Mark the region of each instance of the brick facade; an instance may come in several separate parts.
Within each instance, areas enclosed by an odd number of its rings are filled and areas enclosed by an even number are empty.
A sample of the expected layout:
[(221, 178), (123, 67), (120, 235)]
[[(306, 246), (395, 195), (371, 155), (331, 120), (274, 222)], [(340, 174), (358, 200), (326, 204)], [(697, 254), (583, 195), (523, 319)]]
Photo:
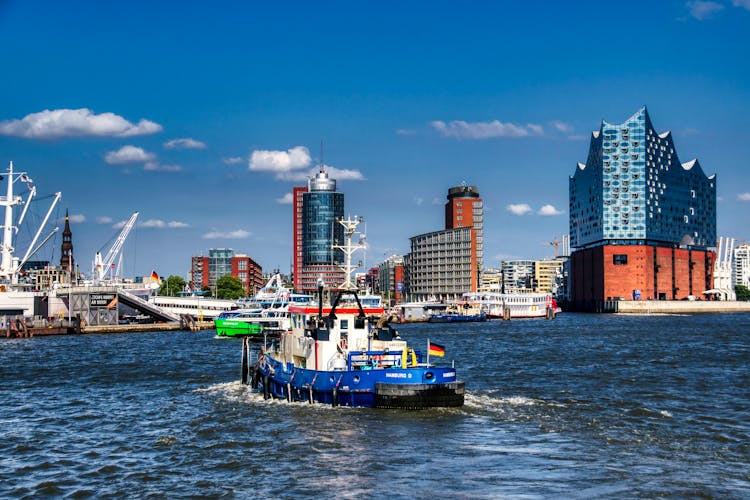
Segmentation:
[(713, 265), (716, 257), (715, 252), (711, 251), (650, 245), (604, 245), (574, 252), (571, 258), (571, 269), (572, 299), (576, 309), (591, 310), (593, 302), (608, 300), (633, 300), (635, 291), (640, 290), (640, 300), (682, 300), (691, 295), (703, 299), (702, 292), (711, 288), (713, 283)]

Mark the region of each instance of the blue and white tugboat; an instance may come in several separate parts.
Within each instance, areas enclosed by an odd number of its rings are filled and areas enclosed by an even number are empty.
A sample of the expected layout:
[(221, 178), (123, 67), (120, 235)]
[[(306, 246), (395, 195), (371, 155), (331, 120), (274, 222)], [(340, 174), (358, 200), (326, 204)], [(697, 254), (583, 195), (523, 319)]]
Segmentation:
[(338, 406), (416, 409), (463, 406), (466, 383), (457, 380), (455, 367), (430, 364), (430, 357), (444, 357), (444, 348), (427, 340), (426, 351), (409, 346), (389, 324), (391, 318), (380, 305), (362, 304), (350, 280), (352, 246), (350, 241), (358, 222), (348, 219), (340, 222), (345, 226), (346, 247), (341, 248), (346, 255), (347, 278), (340, 290), (331, 291), (331, 305), (323, 304), (323, 286), (319, 283), (317, 304), (290, 305), (291, 330), (280, 335), (278, 342), (261, 352), (255, 365), (249, 366), (249, 343), (243, 342), (242, 382), (259, 387), (266, 399), (273, 398)]

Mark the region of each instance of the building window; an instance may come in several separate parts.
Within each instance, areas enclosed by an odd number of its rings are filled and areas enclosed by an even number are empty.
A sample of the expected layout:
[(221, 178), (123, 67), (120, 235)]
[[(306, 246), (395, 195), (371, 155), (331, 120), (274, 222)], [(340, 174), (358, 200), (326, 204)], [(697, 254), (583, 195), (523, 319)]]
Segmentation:
[(626, 265), (627, 263), (627, 254), (614, 254), (613, 257), (613, 264), (616, 265)]

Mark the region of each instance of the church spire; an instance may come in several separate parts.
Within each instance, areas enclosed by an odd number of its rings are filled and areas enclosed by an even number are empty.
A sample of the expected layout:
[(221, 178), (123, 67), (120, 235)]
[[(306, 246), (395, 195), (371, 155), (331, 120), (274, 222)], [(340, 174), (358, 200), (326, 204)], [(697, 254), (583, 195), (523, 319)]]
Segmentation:
[(72, 238), (72, 232), (70, 228), (70, 221), (68, 211), (66, 208), (65, 225), (62, 237), (62, 244), (60, 265), (63, 271), (72, 273), (74, 269), (73, 249)]

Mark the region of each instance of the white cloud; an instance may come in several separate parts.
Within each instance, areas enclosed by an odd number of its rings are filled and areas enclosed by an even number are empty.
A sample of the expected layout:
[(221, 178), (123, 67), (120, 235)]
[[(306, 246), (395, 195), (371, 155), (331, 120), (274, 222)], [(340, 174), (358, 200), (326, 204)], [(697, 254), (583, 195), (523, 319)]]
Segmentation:
[(472, 123), (460, 120), (455, 120), (448, 123), (441, 121), (433, 121), (429, 124), (444, 137), (449, 137), (463, 139), (485, 139), (503, 137), (523, 137), (535, 135), (543, 135), (544, 133), (542, 126), (534, 124), (520, 125), (509, 123), (504, 123), (497, 120), (486, 122), (474, 122)]
[(750, 10), (750, 0), (732, 0), (732, 5), (736, 7), (741, 7), (745, 9)]
[[(191, 227), (187, 223), (176, 221), (169, 221), (169, 222), (158, 219), (148, 219), (150, 220), (140, 221), (137, 224), (138, 227), (145, 228), (169, 229), (180, 228), (184, 228)], [(125, 226), (126, 221), (121, 221), (112, 226), (116, 229), (119, 229)]]
[(537, 213), (538, 215), (547, 216), (554, 216), (563, 214), (564, 212), (561, 211), (557, 209), (552, 205), (548, 204), (543, 206), (539, 209)]
[(560, 132), (565, 133), (569, 133), (573, 132), (573, 128), (570, 124), (560, 121), (552, 121), (552, 124), (555, 129)]
[(540, 136), (544, 134), (544, 131), (542, 126), (541, 125), (533, 124), (527, 124), (526, 127), (534, 134), (532, 135), (536, 135)]
[(295, 171), (309, 167), (312, 161), (308, 149), (303, 146), (296, 146), (286, 151), (256, 150), (252, 152), (249, 163), (249, 169), (252, 171), (261, 171), (274, 172), (278, 174)]
[(157, 161), (152, 161), (144, 163), (144, 170), (149, 171), (177, 172), (182, 171), (182, 167), (178, 165), (167, 165), (161, 164)]
[(0, 121), (0, 134), (35, 139), (53, 139), (67, 137), (82, 137), (87, 136), (110, 137), (129, 137), (157, 133), (163, 130), (162, 126), (154, 122), (142, 118), (136, 125), (120, 116), (109, 112), (96, 115), (90, 109), (83, 108), (79, 109), (68, 109), (46, 110), (28, 115), (21, 119)]
[(108, 224), (112, 223), (113, 219), (111, 217), (105, 216), (101, 216), (96, 218), (96, 222), (99, 224)]
[(280, 204), (292, 204), (293, 202), (293, 194), (291, 193), (286, 193), (283, 197), (279, 198), (276, 199), (276, 202)]
[[(338, 181), (341, 180), (365, 180), (365, 178), (359, 170), (349, 169), (339, 169), (325, 164), (325, 170), (329, 175), (332, 178)], [(305, 181), (317, 174), (319, 167), (315, 167), (309, 170), (302, 171), (282, 172), (277, 174), (276, 178), (280, 180), (291, 181)]]
[(432, 199), (432, 205), (443, 205), (443, 201), (440, 199), (436, 197)]
[[(352, 169), (339, 169), (331, 166), (327, 166), (326, 170), (331, 178), (338, 180), (366, 180), (362, 173), (358, 170)], [(312, 176), (315, 172), (314, 171), (310, 173)]]
[(244, 239), (249, 237), (252, 233), (242, 229), (231, 231), (225, 232), (215, 231), (211, 231), (203, 235), (203, 239)]
[(421, 206), (423, 203), (424, 199), (420, 197), (416, 196), (414, 196), (413, 199), (414, 202), (417, 206)]
[(222, 160), (224, 164), (230, 165), (242, 163), (243, 162), (243, 158), (239, 157), (228, 157), (230, 158), (225, 158)]
[(527, 204), (510, 204), (506, 206), (507, 211), (514, 215), (520, 216), (528, 214), (533, 212), (532, 208)]
[(154, 154), (146, 152), (142, 148), (130, 145), (126, 145), (115, 151), (108, 152), (105, 157), (106, 162), (111, 165), (139, 162), (145, 162), (153, 160), (156, 156)]
[(165, 142), (163, 146), (167, 149), (205, 149), (206, 145), (204, 142), (198, 141), (191, 138), (180, 138), (174, 139)]
[(167, 227), (170, 228), (185, 228), (190, 227), (189, 224), (183, 222), (177, 221), (171, 221), (167, 223)]
[(719, 3), (711, 1), (693, 0), (685, 4), (689, 11), (690, 16), (698, 20), (703, 20), (711, 18), (716, 13), (724, 9), (723, 5)]
[[(312, 162), (308, 149), (303, 146), (298, 146), (285, 151), (256, 150), (252, 152), (249, 163), (249, 170), (254, 171), (269, 172), (274, 173), (276, 179), (287, 181), (305, 181), (319, 172), (319, 167), (309, 168)], [(357, 169), (340, 169), (327, 165), (323, 166), (332, 179), (341, 180), (365, 180), (364, 175)]]
[(744, 192), (746, 193), (742, 193), (737, 196), (738, 201), (750, 201), (750, 192)]
[(407, 136), (416, 134), (416, 131), (412, 129), (397, 129), (396, 132), (397, 135)]
[(69, 219), (71, 223), (82, 223), (86, 221), (86, 217), (84, 215), (80, 214), (69, 215)]

